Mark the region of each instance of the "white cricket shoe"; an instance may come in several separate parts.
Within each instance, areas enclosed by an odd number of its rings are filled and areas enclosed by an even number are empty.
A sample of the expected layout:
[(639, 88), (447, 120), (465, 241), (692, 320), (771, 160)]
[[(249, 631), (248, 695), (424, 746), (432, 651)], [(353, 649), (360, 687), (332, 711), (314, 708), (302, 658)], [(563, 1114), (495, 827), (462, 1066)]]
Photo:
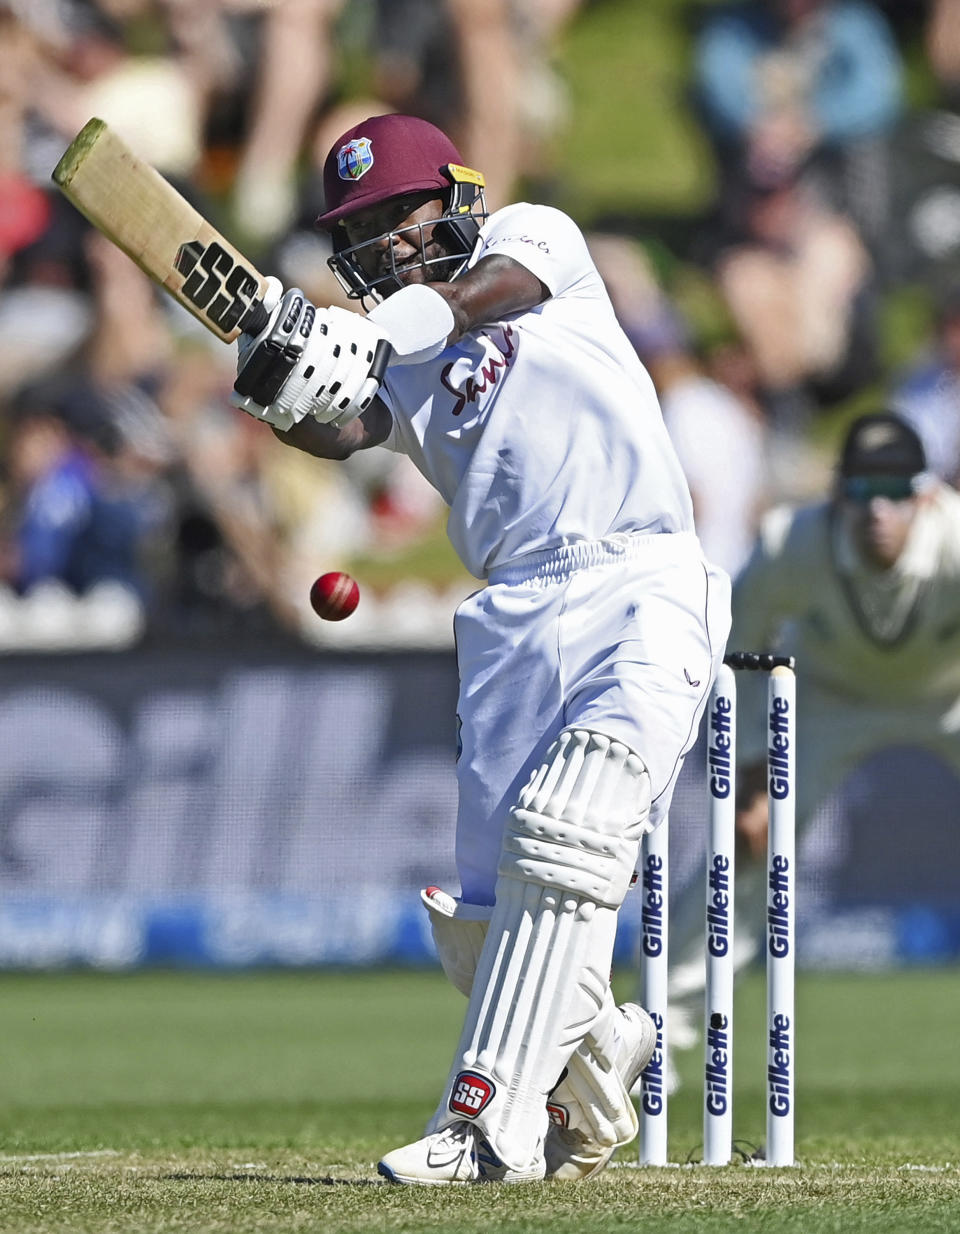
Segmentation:
[[(559, 1181), (583, 1181), (597, 1174), (605, 1167), (620, 1144), (600, 1143), (583, 1117), (577, 1100), (572, 1100), (562, 1081), (551, 1095), (551, 1101), (562, 1105), (569, 1116), (569, 1123), (564, 1127), (551, 1122), (545, 1142), (546, 1178)], [(615, 1065), (626, 1091), (630, 1093), (653, 1054), (657, 1044), (657, 1028), (648, 1013), (636, 1003), (624, 1003), (617, 1008), (621, 1018), (617, 1025), (619, 1039), (615, 1059)], [(632, 1120), (635, 1134), (637, 1126), (634, 1115)]]
[(544, 1177), (545, 1164), (542, 1156), (524, 1170), (513, 1170), (504, 1165), (493, 1152), (487, 1140), (474, 1125), (465, 1120), (460, 1120), (415, 1142), (386, 1154), (377, 1165), (378, 1172), (392, 1183), (414, 1185), (441, 1185), (492, 1182), (515, 1183), (538, 1181)]

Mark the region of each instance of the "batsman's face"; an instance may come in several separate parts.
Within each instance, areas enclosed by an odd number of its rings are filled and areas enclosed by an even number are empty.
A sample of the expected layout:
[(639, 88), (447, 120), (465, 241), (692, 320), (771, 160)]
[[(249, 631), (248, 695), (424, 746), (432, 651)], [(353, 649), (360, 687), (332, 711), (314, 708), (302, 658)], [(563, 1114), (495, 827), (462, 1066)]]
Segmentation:
[(371, 283), (386, 280), (379, 285), (384, 296), (407, 285), (445, 279), (443, 260), (448, 252), (434, 236), (436, 222), (443, 216), (443, 201), (429, 193), (421, 193), (391, 199), (367, 210), (357, 212), (343, 222), (349, 245), (356, 246), (355, 259)]

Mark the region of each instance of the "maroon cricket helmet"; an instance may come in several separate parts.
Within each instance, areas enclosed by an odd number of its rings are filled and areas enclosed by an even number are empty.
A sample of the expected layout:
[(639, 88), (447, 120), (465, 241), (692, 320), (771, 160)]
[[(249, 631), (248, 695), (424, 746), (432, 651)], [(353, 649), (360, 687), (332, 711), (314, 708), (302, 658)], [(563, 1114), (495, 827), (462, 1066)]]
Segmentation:
[(461, 156), (451, 140), (436, 126), (420, 118), (399, 114), (387, 114), (369, 118), (351, 128), (335, 142), (324, 164), (323, 181), (326, 210), (316, 220), (317, 226), (328, 229), (353, 212), (371, 207), (401, 194), (436, 189), (439, 195), (451, 190), (451, 177), (444, 172), (448, 164), (462, 164)]
[[(324, 186), (327, 208), (316, 224), (331, 231), (333, 253), (327, 263), (352, 299), (379, 300), (402, 288), (412, 275), (398, 269), (395, 237), (404, 236), (419, 253), (419, 266), (428, 281), (450, 281), (463, 271), (477, 244), (482, 223), (487, 217), (482, 173), (461, 165), (459, 152), (447, 136), (428, 121), (406, 115), (392, 114), (372, 117), (348, 130), (334, 145), (324, 165)], [(376, 207), (392, 198), (420, 192), (434, 193), (443, 201), (439, 218), (417, 221), (350, 245), (346, 229), (338, 225), (358, 211)], [(378, 248), (386, 250), (386, 265), (381, 257), (371, 259)], [(430, 228), (429, 240), (423, 228)]]

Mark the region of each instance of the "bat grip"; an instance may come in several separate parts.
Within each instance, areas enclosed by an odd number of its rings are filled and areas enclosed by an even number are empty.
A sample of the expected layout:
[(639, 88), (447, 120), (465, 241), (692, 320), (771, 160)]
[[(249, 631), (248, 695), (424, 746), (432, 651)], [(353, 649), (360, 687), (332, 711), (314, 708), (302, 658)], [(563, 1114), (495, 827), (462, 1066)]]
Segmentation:
[(261, 301), (257, 301), (247, 311), (239, 323), (240, 328), (242, 332), (252, 336), (259, 334), (266, 326), (270, 318), (270, 314)]
[(369, 376), (377, 379), (378, 383), (382, 381), (386, 370), (393, 354), (393, 349), (390, 343), (385, 339), (381, 339), (377, 345)]

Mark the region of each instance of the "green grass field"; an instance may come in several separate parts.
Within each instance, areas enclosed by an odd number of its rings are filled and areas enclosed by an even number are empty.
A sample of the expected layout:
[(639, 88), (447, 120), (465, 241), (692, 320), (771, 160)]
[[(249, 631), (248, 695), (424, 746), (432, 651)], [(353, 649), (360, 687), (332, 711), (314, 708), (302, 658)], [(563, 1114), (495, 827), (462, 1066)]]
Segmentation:
[[(93, 974), (0, 976), (0, 1230), (28, 1234), (62, 1231), (118, 1232), (447, 1231), (454, 1233), (661, 1231), (943, 1232), (960, 1230), (960, 972), (943, 970), (883, 976), (802, 976), (798, 984), (797, 1169), (775, 1170), (740, 1164), (717, 1170), (694, 1166), (653, 1170), (631, 1168), (635, 1147), (622, 1150), (617, 1164), (593, 1183), (408, 1190), (379, 1181), (373, 1165), (382, 1152), (419, 1134), (444, 1077), (463, 1008), (461, 999), (435, 973)], [(735, 1136), (747, 1145), (763, 1139), (763, 980), (752, 975), (738, 991)], [(680, 1057), (686, 1083), (671, 1105), (671, 1156), (677, 1161), (696, 1160), (701, 1136), (696, 1052)]]

